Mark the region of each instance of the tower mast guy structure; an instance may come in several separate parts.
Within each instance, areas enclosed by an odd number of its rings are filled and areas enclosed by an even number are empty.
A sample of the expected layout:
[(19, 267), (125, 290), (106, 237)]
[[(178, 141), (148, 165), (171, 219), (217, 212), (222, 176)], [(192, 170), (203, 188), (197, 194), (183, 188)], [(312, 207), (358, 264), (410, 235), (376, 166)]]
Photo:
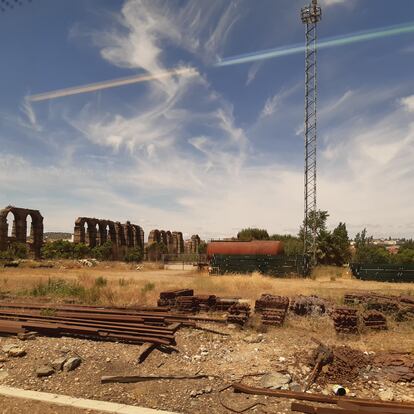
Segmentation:
[(301, 9), (301, 20), (305, 24), (306, 40), (305, 92), (305, 124), (304, 128), (305, 140), (305, 157), (304, 180), (304, 254), (310, 254), (314, 263), (316, 260), (316, 238), (317, 234), (316, 221), (317, 197), (317, 24), (321, 20), (322, 14), (321, 7), (317, 5), (317, 0), (312, 0), (311, 4)]

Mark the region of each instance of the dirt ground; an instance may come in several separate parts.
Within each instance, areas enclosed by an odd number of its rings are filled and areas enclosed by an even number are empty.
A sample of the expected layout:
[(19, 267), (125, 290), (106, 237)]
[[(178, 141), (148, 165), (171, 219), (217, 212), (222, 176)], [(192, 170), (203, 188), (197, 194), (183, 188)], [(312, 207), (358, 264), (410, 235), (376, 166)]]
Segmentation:
[[(12, 337), (0, 339), (0, 372), (7, 372), (7, 376), (0, 380), (1, 384), (28, 389), (175, 411), (179, 413), (198, 413), (202, 414), (231, 413), (224, 406), (239, 410), (258, 403), (249, 413), (290, 413), (290, 400), (234, 394), (230, 389), (219, 393), (221, 389), (248, 374), (282, 372), (289, 373), (293, 382), (302, 388), (312, 367), (308, 357), (315, 347), (312, 337), (332, 346), (345, 345), (360, 351), (371, 358), (383, 351), (414, 352), (414, 325), (412, 321), (400, 323), (389, 320), (389, 330), (349, 336), (338, 336), (329, 317), (301, 317), (289, 315), (283, 328), (271, 328), (264, 332), (253, 325), (243, 329), (230, 325), (204, 324), (204, 326), (223, 332), (227, 336), (186, 328), (179, 330), (176, 335), (177, 342), (176, 351), (170, 354), (154, 350), (143, 364), (137, 364), (139, 346), (119, 343), (95, 342), (83, 339), (38, 337), (34, 340), (22, 342)], [(316, 294), (340, 304), (345, 291), (374, 291), (386, 294), (414, 294), (414, 286), (409, 285), (354, 281), (346, 269), (327, 268), (318, 270), (312, 279), (277, 279), (260, 276), (210, 276), (192, 271), (160, 270), (155, 266), (139, 271), (128, 265), (100, 264), (96, 267), (85, 269), (65, 262), (52, 269), (34, 269), (30, 268), (0, 269), (0, 289), (5, 294), (12, 294), (49, 278), (75, 280), (92, 287), (97, 277), (106, 278), (107, 284), (100, 289), (108, 291), (99, 297), (100, 304), (155, 304), (160, 291), (185, 287), (194, 288), (197, 294), (209, 293), (224, 296), (239, 296), (253, 301), (263, 293), (292, 296), (299, 294)], [(348, 387), (351, 394), (363, 398), (379, 398), (384, 391), (392, 390), (392, 399), (414, 401), (414, 383), (392, 383), (379, 370), (368, 363), (359, 369), (357, 377), (350, 382), (341, 384)], [(206, 374), (206, 378), (194, 380), (156, 380), (135, 384), (101, 384), (100, 379), (103, 375), (139, 375), (195, 375)], [(61, 372), (44, 379), (36, 378), (35, 369), (61, 355), (80, 356), (83, 362), (80, 367), (70, 372)], [(25, 348), (27, 355), (21, 358), (4, 357), (1, 353), (2, 345), (16, 343)], [(332, 394), (332, 383), (321, 378), (311, 391)], [(243, 379), (247, 383), (260, 386), (263, 375)], [(66, 300), (54, 297), (48, 300)], [(155, 286), (145, 288), (149, 283)]]

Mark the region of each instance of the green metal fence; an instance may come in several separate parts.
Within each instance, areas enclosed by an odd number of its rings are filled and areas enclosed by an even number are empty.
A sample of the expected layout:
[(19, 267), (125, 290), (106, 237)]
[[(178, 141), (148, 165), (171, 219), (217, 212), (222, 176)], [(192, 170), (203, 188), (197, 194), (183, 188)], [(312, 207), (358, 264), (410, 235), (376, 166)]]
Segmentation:
[(309, 259), (305, 256), (289, 256), (281, 255), (277, 256), (265, 255), (213, 255), (210, 264), (213, 274), (222, 274), (237, 273), (246, 274), (256, 272), (272, 276), (277, 276), (282, 277), (291, 274), (298, 274), (302, 276), (306, 276), (310, 273)]
[(350, 266), (351, 271), (355, 277), (361, 280), (370, 280), (386, 282), (414, 283), (414, 264), (399, 265), (383, 264), (354, 263), (353, 263)]

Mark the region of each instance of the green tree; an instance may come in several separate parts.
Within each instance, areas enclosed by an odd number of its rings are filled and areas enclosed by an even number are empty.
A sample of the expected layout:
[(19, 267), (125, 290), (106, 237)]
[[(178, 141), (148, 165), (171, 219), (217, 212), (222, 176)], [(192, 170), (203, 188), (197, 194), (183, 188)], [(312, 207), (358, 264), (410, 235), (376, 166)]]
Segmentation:
[(246, 228), (237, 233), (237, 239), (241, 241), (262, 240), (267, 240), (269, 239), (269, 235), (267, 231), (268, 230), (256, 228)]
[[(308, 218), (308, 229), (316, 229), (316, 259), (317, 263), (321, 264), (342, 266), (344, 264), (350, 261), (351, 257), (350, 247), (350, 243), (345, 223), (340, 222), (336, 228), (332, 232), (327, 229), (327, 220), (329, 216), (328, 212), (323, 210), (319, 210), (311, 213)], [(299, 237), (302, 242), (302, 248), (303, 250), (304, 230), (304, 223), (299, 232)], [(307, 235), (308, 239), (306, 244), (311, 245), (312, 239), (312, 235), (310, 231)]]
[(42, 257), (46, 259), (69, 259), (73, 258), (73, 252), (74, 246), (72, 242), (61, 240), (57, 240), (52, 242), (49, 242), (43, 245), (42, 250)]
[(15, 242), (10, 245), (8, 249), (11, 256), (16, 259), (26, 259), (28, 256), (28, 248), (26, 244), (25, 243)]
[(270, 236), (270, 240), (274, 240), (283, 242), (284, 254), (290, 256), (294, 256), (303, 254), (303, 241), (297, 237), (292, 235), (288, 235), (274, 234)]
[(356, 234), (355, 239), (355, 250), (354, 261), (357, 263), (386, 264), (391, 262), (391, 257), (389, 253), (385, 247), (373, 244), (373, 237), (367, 235), (367, 230), (364, 228), (361, 232)]
[(134, 262), (141, 262), (143, 259), (143, 252), (141, 248), (139, 247), (134, 247), (128, 249), (124, 257), (124, 261), (129, 262), (127, 263)]
[(106, 241), (105, 243), (99, 246), (94, 247), (91, 251), (91, 255), (96, 259), (98, 260), (105, 261), (112, 260), (113, 256), (112, 250), (113, 246), (111, 241)]
[(147, 245), (145, 249), (147, 258), (150, 261), (159, 261), (161, 258), (162, 254), (167, 254), (168, 250), (164, 243), (153, 242), (153, 243)]
[(201, 254), (206, 254), (207, 250), (207, 243), (203, 241), (199, 244), (198, 251), (198, 253)]

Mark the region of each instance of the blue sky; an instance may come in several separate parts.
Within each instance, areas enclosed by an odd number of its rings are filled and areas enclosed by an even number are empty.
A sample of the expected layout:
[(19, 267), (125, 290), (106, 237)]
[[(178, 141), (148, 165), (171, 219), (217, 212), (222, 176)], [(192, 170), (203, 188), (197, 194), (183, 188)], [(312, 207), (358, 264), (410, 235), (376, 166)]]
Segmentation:
[[(165, 0), (35, 0), (20, 7), (0, 14), (1, 61), (0, 94), (0, 204), (39, 209), (44, 214), (46, 231), (71, 231), (76, 216), (92, 216), (142, 224), (147, 234), (153, 227), (183, 231), (186, 236), (197, 233), (206, 238), (234, 235), (241, 227), (256, 226), (280, 233), (296, 233), (303, 216), (303, 126), (304, 56), (300, 54), (233, 66), (215, 67), (216, 59), (304, 42), (304, 29), (298, 16), (304, 0)], [(413, 204), (414, 152), (414, 33), (319, 51), (319, 100), (318, 207), (330, 211), (330, 227), (345, 220), (351, 235), (365, 227), (376, 236), (414, 236)], [(319, 36), (324, 38), (414, 21), (413, 0), (398, 0), (392, 3), (381, 0), (324, 0)], [(195, 68), (197, 75), (165, 78), (106, 90), (31, 103), (26, 98), (32, 94), (140, 74), (154, 74), (176, 68)]]

